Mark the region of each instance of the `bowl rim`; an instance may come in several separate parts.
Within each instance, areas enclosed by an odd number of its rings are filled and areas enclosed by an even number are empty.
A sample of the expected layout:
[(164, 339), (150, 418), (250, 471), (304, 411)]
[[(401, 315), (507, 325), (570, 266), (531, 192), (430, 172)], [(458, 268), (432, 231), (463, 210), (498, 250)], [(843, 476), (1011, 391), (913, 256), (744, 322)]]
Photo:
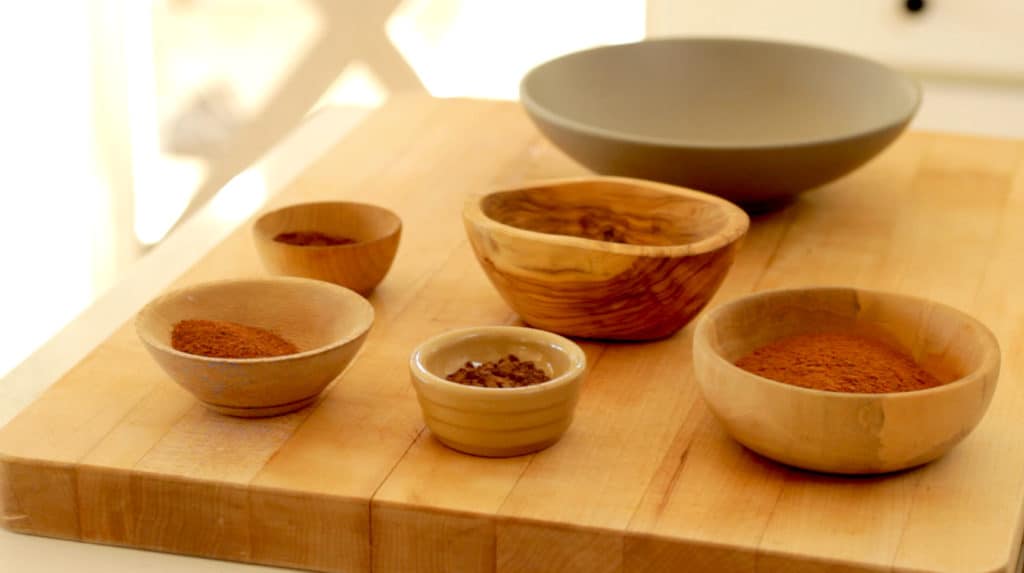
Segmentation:
[[(563, 336), (544, 330), (527, 327), (503, 325), (494, 325), (452, 329), (429, 338), (417, 345), (410, 355), (409, 366), (416, 384), (431, 385), (443, 388), (449, 392), (460, 392), (468, 396), (495, 396), (520, 397), (547, 392), (578, 382), (586, 372), (587, 365), (586, 354), (575, 342)], [(570, 359), (570, 367), (566, 372), (545, 382), (528, 386), (512, 388), (492, 388), (471, 386), (447, 380), (430, 372), (423, 363), (423, 356), (432, 351), (470, 337), (488, 335), (503, 337), (529, 338), (536, 342), (557, 348)]]
[[(252, 233), (258, 240), (279, 245), (283, 248), (289, 249), (328, 250), (345, 250), (358, 248), (389, 240), (401, 233), (403, 226), (401, 218), (393, 210), (375, 204), (355, 201), (339, 201), (326, 200), (324, 201), (309, 201), (292, 203), (263, 212), (251, 224)], [(303, 208), (315, 208), (318, 207), (349, 207), (366, 208), (377, 212), (392, 220), (395, 228), (384, 234), (368, 240), (338, 245), (294, 245), (277, 241), (267, 232), (262, 227), (267, 218), (292, 210)]]
[[(285, 276), (271, 277), (233, 278), (206, 281), (184, 286), (162, 293), (150, 301), (137, 312), (134, 319), (134, 326), (137, 336), (147, 345), (167, 354), (213, 364), (235, 364), (252, 365), (300, 360), (335, 350), (352, 342), (367, 334), (375, 320), (375, 310), (370, 302), (354, 291), (334, 283), (301, 277)], [(359, 304), (367, 314), (365, 323), (351, 335), (312, 349), (297, 353), (270, 357), (250, 358), (225, 358), (204, 356), (180, 351), (167, 344), (155, 339), (142, 326), (143, 320), (161, 304), (195, 290), (220, 287), (239, 283), (290, 283), (331, 290), (339, 289), (338, 293), (346, 297), (353, 296), (361, 300)]]
[[(706, 350), (705, 354), (718, 364), (759, 383), (770, 385), (807, 396), (826, 397), (839, 400), (902, 399), (922, 397), (951, 391), (983, 379), (990, 371), (998, 374), (1001, 356), (998, 340), (989, 328), (976, 318), (952, 306), (934, 300), (898, 293), (864, 288), (836, 286), (816, 286), (814, 287), (771, 289), (750, 293), (723, 303), (706, 311), (696, 324), (693, 337), (693, 346)], [(877, 296), (901, 299), (912, 304), (927, 303), (944, 309), (977, 328), (982, 337), (983, 355), (978, 367), (958, 378), (938, 386), (918, 390), (871, 393), (843, 392), (815, 389), (785, 383), (744, 370), (722, 356), (709, 342), (708, 332), (712, 323), (723, 313), (763, 296), (791, 294), (801, 292), (840, 292), (857, 294), (864, 293)]]
[[(632, 256), (655, 257), (673, 257), (697, 255), (712, 252), (736, 242), (745, 235), (749, 228), (750, 218), (742, 208), (724, 198), (707, 193), (671, 184), (621, 176), (580, 176), (576, 177), (537, 180), (521, 185), (491, 189), (471, 194), (464, 203), (463, 220), (522, 239)], [(506, 224), (492, 218), (483, 211), (482, 204), (486, 198), (501, 193), (529, 190), (533, 188), (575, 185), (590, 182), (601, 182), (630, 187), (639, 187), (663, 193), (695, 199), (717, 206), (725, 215), (725, 219), (719, 229), (709, 236), (690, 243), (667, 245), (640, 245), (621, 243), (534, 231)]]
[[(690, 37), (666, 37), (594, 47), (565, 54), (544, 62), (532, 68), (524, 75), (519, 84), (519, 95), (521, 103), (528, 112), (564, 129), (603, 139), (657, 147), (699, 149), (718, 151), (739, 151), (798, 148), (840, 143), (861, 138), (907, 124), (917, 113), (923, 100), (923, 90), (919, 81), (875, 60), (844, 51), (815, 45), (762, 39), (731, 37), (694, 36)], [(532, 94), (528, 84), (545, 68), (558, 62), (594, 52), (613, 51), (653, 43), (676, 44), (733, 44), (783, 47), (815, 52), (857, 61), (877, 67), (894, 78), (905, 82), (911, 93), (911, 105), (894, 119), (837, 135), (795, 140), (782, 140), (753, 144), (745, 144), (741, 142), (714, 142), (641, 135), (598, 126), (571, 119), (555, 112), (541, 104)]]

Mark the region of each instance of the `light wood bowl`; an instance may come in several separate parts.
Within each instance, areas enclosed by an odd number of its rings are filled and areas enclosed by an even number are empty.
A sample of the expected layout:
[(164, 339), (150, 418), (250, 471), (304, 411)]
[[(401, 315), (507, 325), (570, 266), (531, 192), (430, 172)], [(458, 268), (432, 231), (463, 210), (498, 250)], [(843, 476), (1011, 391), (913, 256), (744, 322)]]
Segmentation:
[[(216, 281), (187, 287), (167, 293), (151, 301), (136, 315), (136, 330), (146, 349), (173, 380), (188, 390), (208, 408), (224, 414), (243, 417), (263, 417), (286, 413), (309, 405), (349, 364), (363, 343), (374, 319), (374, 309), (364, 298), (352, 291), (326, 282), (300, 278), (273, 278)], [(211, 358), (181, 352), (171, 347), (170, 336), (174, 324), (185, 319), (223, 320), (268, 329), (295, 344), (301, 353), (277, 357), (250, 359)]]
[[(738, 244), (750, 222), (741, 208), (711, 195), (654, 182), (614, 177), (588, 177), (535, 183), (528, 186), (484, 193), (470, 197), (464, 209), (464, 223), (478, 262), (503, 298), (527, 324), (566, 335), (602, 339), (640, 340), (667, 337), (686, 325), (708, 302), (728, 272)], [(595, 233), (615, 233), (632, 244), (617, 243), (580, 236)]]
[[(709, 407), (736, 440), (764, 456), (792, 466), (829, 473), (866, 474), (890, 472), (920, 465), (940, 457), (969, 434), (982, 418), (994, 393), (1001, 355), (994, 335), (976, 319), (945, 305), (909, 296), (846, 288), (813, 288), (758, 293), (715, 307), (699, 320), (694, 334), (693, 353), (695, 377)], [(819, 391), (778, 382), (744, 371), (733, 363), (754, 349), (786, 336), (832, 331), (851, 331), (876, 336), (904, 347), (918, 363), (944, 383), (940, 386), (913, 392), (865, 394)]]
[[(515, 456), (537, 451), (556, 443), (571, 424), (578, 395), (586, 370), (586, 356), (579, 346), (561, 336), (535, 329), (505, 326), (488, 326), (451, 331), (428, 340), (415, 349), (410, 358), (410, 373), (427, 426), (442, 443), (456, 450), (475, 455), (491, 457)], [(481, 388), (450, 382), (444, 378), (470, 361), (495, 361), (509, 354), (534, 362), (552, 378), (548, 382), (521, 388)]]
[[(390, 210), (374, 205), (350, 202), (315, 202), (288, 206), (262, 215), (253, 226), (253, 236), (258, 253), (266, 268), (272, 273), (312, 278), (331, 282), (351, 289), (366, 296), (380, 283), (390, 269), (400, 241), (402, 226), (400, 218)], [(355, 239), (357, 243), (331, 246), (298, 246), (275, 241), (274, 237), (281, 232), (313, 231)]]

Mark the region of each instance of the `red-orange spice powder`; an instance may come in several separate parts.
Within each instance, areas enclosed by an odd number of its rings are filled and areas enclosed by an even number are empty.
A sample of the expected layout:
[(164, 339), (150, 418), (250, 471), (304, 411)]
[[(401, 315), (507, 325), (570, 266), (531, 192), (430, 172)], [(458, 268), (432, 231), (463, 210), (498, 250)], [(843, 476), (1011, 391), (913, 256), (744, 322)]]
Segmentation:
[(227, 321), (192, 319), (177, 322), (172, 328), (171, 344), (174, 349), (191, 354), (217, 358), (260, 358), (287, 355), (299, 352), (298, 348), (292, 343), (268, 330)]
[(738, 360), (736, 366), (767, 378), (802, 387), (838, 392), (871, 393), (902, 392), (924, 389), (940, 385), (940, 381), (920, 366), (904, 351), (879, 340), (856, 334), (840, 333), (819, 333), (784, 338), (759, 348)]

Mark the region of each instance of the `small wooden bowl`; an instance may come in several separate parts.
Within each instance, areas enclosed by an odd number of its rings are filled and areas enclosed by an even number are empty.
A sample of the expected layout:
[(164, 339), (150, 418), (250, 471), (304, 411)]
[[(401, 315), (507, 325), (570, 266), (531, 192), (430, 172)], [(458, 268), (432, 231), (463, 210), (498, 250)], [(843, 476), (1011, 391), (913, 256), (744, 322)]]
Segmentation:
[[(743, 210), (718, 197), (665, 184), (618, 177), (589, 177), (545, 182), (472, 196), (466, 204), (463, 217), (471, 245), (484, 271), (507, 303), (530, 325), (571, 336), (602, 339), (641, 340), (667, 337), (686, 325), (713, 296), (732, 264), (734, 253), (750, 222)], [(591, 238), (606, 236), (625, 241), (629, 244)]]
[[(350, 202), (318, 202), (293, 205), (264, 214), (253, 224), (253, 237), (258, 252), (265, 266), (271, 273), (319, 279), (337, 284), (367, 295), (380, 283), (390, 269), (399, 244), (402, 227), (400, 218), (390, 210), (373, 205)], [(313, 231), (353, 239), (356, 243), (330, 246), (299, 246), (273, 240), (279, 233)]]
[[(556, 443), (571, 424), (579, 391), (586, 369), (586, 356), (580, 347), (568, 339), (545, 331), (521, 327), (491, 326), (451, 331), (428, 340), (415, 349), (410, 358), (410, 373), (427, 426), (440, 441), (453, 449), (475, 455), (491, 457), (509, 457), (537, 451)], [(514, 354), (521, 359), (532, 361), (547, 372), (552, 379), (540, 384), (518, 388), (486, 388), (464, 385), (446, 380), (446, 376), (462, 367), (468, 361), (495, 361), (509, 354)]]
[[(996, 386), (1000, 360), (999, 346), (993, 334), (977, 320), (948, 306), (914, 297), (848, 288), (813, 288), (756, 293), (713, 308), (698, 322), (694, 336), (693, 356), (696, 379), (709, 407), (736, 440), (764, 456), (792, 466), (829, 473), (866, 474), (890, 472), (923, 464), (943, 455), (971, 432), (985, 413)], [(794, 386), (758, 376), (735, 366), (734, 362), (754, 349), (787, 336), (836, 331), (867, 334), (903, 346), (919, 364), (943, 382), (942, 386), (912, 392), (865, 394), (822, 391)]]
[[(136, 315), (136, 330), (146, 349), (173, 380), (188, 390), (208, 408), (224, 414), (243, 417), (260, 417), (284, 414), (309, 405), (349, 364), (363, 343), (374, 319), (374, 309), (364, 298), (352, 291), (326, 282), (300, 278), (273, 278), (217, 281), (187, 287), (167, 293), (150, 302)], [(185, 319), (224, 320), (270, 330), (295, 344), (301, 353), (270, 358), (240, 359), (211, 358), (181, 352), (171, 347), (170, 339), (173, 325)]]

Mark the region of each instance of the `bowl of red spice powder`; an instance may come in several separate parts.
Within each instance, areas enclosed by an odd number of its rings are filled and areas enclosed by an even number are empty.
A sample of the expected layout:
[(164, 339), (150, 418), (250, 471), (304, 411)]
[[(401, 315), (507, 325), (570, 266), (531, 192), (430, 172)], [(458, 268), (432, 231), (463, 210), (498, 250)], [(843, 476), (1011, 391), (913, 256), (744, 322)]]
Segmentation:
[(981, 420), (993, 396), (999, 372), (1000, 352), (995, 336), (978, 320), (947, 305), (911, 296), (851, 288), (820, 288), (760, 292), (720, 305), (704, 315), (695, 328), (693, 346), (694, 373), (707, 405), (733, 438), (755, 452), (788, 465), (816, 471), (845, 474), (869, 474), (891, 472), (921, 465), (942, 456), (967, 436)]
[(268, 212), (257, 219), (252, 228), (254, 244), (265, 267), (273, 274), (297, 276), (327, 281), (349, 288), (364, 295), (371, 293), (387, 274), (391, 267), (401, 238), (402, 222), (394, 212), (379, 206), (357, 202), (329, 201), (294, 204)]
[(561, 336), (538, 329), (508, 326), (487, 326), (454, 330), (439, 335), (424, 342), (413, 351), (409, 364), (411, 376), (426, 424), (437, 439), (452, 449), (470, 454), (489, 457), (515, 456), (537, 451), (556, 443), (571, 425), (578, 394), (586, 369), (586, 356), (577, 344)]
[(149, 353), (166, 373), (210, 409), (225, 414), (244, 417), (261, 417), (287, 413), (309, 405), (348, 366), (362, 345), (375, 317), (372, 305), (356, 292), (327, 282), (303, 278), (281, 277), (216, 281), (180, 288), (154, 299), (138, 313), (135, 324), (138, 336)]

